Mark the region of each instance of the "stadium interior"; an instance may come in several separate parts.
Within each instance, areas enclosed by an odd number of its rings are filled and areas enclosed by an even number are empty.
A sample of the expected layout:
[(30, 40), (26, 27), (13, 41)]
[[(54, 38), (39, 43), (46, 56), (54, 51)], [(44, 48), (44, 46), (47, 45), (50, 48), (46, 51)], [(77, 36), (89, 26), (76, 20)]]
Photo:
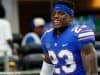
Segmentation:
[[(15, 73), (11, 74), (9, 71), (9, 75), (39, 75), (40, 70), (42, 65), (43, 57), (43, 52), (41, 46), (36, 44), (29, 45), (25, 46), (21, 46), (21, 43), (23, 38), (26, 33), (30, 32), (30, 29), (29, 24), (31, 20), (35, 17), (43, 17), (46, 21), (46, 23), (49, 23), (51, 19), (50, 19), (52, 7), (55, 2), (59, 0), (0, 0), (0, 4), (1, 3), (5, 6), (6, 10), (7, 16), (6, 18), (11, 22), (12, 26), (12, 28), (13, 34), (12, 34), (14, 39), (13, 40), (16, 45), (16, 47), (18, 51), (19, 59), (18, 58), (17, 64), (18, 64), (16, 68), (17, 68), (15, 72), (14, 68), (15, 70), (15, 66), (11, 66), (11, 70)], [(100, 73), (100, 0), (74, 0), (75, 2), (75, 19), (77, 20), (81, 18), (81, 22), (82, 21), (84, 22), (89, 20), (89, 24), (90, 23), (90, 19), (92, 21), (91, 23), (95, 25), (95, 37), (96, 39), (95, 46), (97, 54), (98, 68), (98, 73)], [(0, 59), (1, 60), (0, 63), (0, 75), (8, 75), (7, 67), (6, 67), (8, 63), (7, 60), (5, 60), (7, 57), (8, 56), (4, 56), (5, 59), (1, 58)], [(92, 19), (89, 18), (88, 16), (92, 16)], [(69, 1), (73, 3), (73, 0), (69, 0)]]

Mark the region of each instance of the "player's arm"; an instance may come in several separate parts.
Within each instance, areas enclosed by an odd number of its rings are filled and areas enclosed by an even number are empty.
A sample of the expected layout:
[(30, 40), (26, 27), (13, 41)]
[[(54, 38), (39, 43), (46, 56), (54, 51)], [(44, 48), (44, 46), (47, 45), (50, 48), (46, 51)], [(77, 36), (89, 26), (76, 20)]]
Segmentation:
[(43, 62), (42, 67), (40, 74), (41, 75), (53, 75), (54, 70), (53, 66), (50, 61), (49, 58), (49, 57), (48, 53), (43, 54), (45, 55)]
[(12, 54), (17, 55), (17, 52), (15, 48), (14, 47), (13, 40), (8, 39), (7, 42), (9, 46), (10, 46), (12, 50)]
[(84, 45), (81, 52), (82, 59), (84, 68), (85, 68), (86, 74), (87, 75), (98, 75), (97, 70), (97, 64), (96, 51), (92, 43), (87, 43), (89, 44)]
[(4, 37), (6, 40), (6, 41), (11, 49), (12, 50), (12, 54), (17, 55), (17, 52), (14, 46), (12, 33), (11, 26), (9, 22), (6, 22), (5, 26)]

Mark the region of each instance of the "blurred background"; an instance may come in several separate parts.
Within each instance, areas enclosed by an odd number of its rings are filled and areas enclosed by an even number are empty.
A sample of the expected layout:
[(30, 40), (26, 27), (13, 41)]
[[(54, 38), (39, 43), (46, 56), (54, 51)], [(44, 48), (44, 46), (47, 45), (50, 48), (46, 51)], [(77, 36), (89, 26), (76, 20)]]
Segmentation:
[[(29, 43), (31, 42), (29, 41), (33, 39), (29, 39), (23, 46), (22, 43), (24, 38), (28, 33), (33, 32), (35, 32), (35, 27), (38, 27), (35, 24), (34, 19), (38, 17), (45, 21), (40, 23), (42, 23), (45, 24), (41, 27), (38, 28), (42, 29), (43, 27), (43, 32), (44, 31), (52, 27), (52, 25), (50, 19), (52, 7), (55, 2), (59, 0), (0, 0), (0, 5), (1, 3), (4, 7), (6, 12), (6, 18), (11, 24), (12, 33), (14, 45), (18, 52), (18, 60), (16, 65), (12, 65), (11, 63), (10, 69), (15, 72), (16, 70), (16, 73), (12, 75), (25, 75), (23, 74), (32, 75), (39, 75), (40, 70), (42, 63), (43, 58), (43, 54), (42, 50), (41, 45), (42, 44), (34, 42)], [(96, 38), (96, 44), (95, 46), (97, 54), (98, 60), (98, 72), (100, 72), (100, 38), (100, 0), (74, 0), (75, 8), (75, 18), (74, 23), (81, 24), (85, 24), (92, 28), (96, 34), (95, 36)], [(0, 67), (1, 71), (0, 74), (3, 75), (7, 75), (5, 73), (5, 71), (9, 72), (8, 71), (6, 66), (10, 66), (6, 60), (1, 60), (5, 62), (1, 62), (0, 60)], [(73, 0), (69, 0), (69, 1), (73, 3)], [(40, 38), (42, 36), (37, 34), (39, 37)], [(7, 59), (7, 56), (3, 57), (6, 59)], [(40, 32), (42, 31), (37, 31)], [(34, 31), (33, 30), (34, 27)], [(42, 32), (41, 34), (43, 34)], [(7, 63), (8, 65), (6, 65)], [(17, 69), (16, 67), (17, 65)], [(11, 75), (10, 73), (9, 75)]]

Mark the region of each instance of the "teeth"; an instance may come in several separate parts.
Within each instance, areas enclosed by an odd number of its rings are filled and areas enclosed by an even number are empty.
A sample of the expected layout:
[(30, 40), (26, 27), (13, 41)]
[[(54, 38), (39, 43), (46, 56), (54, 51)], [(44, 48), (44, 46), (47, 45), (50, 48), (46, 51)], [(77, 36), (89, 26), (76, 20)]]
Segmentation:
[(59, 21), (54, 21), (57, 22), (61, 22)]

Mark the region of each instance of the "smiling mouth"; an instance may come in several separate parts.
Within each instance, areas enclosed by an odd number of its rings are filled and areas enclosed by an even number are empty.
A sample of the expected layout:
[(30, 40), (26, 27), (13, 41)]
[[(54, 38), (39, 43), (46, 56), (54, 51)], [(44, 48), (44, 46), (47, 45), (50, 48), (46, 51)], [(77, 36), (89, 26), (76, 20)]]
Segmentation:
[(61, 21), (56, 21), (58, 20), (54, 21), (55, 24), (61, 24)]

